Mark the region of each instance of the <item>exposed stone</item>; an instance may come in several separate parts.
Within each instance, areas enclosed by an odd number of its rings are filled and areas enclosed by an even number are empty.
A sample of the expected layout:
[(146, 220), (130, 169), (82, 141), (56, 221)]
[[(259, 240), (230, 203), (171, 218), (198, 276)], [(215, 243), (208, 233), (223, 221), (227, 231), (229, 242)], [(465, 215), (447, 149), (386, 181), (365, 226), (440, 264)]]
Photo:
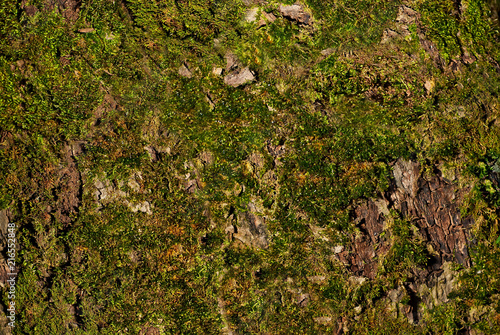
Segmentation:
[(128, 179), (127, 184), (133, 191), (138, 193), (139, 192), (141, 187), (138, 181), (142, 181), (142, 174), (139, 172), (138, 172), (134, 174)]
[(344, 250), (344, 246), (340, 245), (339, 246), (335, 246), (333, 249), (334, 253), (336, 254), (340, 253)]
[(388, 292), (387, 295), (391, 302), (395, 303), (399, 303), (403, 297), (404, 295), (404, 289), (400, 287), (397, 289), (393, 289)]
[(103, 202), (109, 202), (113, 201), (118, 198), (126, 196), (126, 193), (120, 190), (115, 191), (114, 187), (108, 179), (100, 180), (102, 179), (96, 179), (94, 183), (96, 190), (94, 193), (95, 198), (101, 206)]
[(138, 264), (141, 259), (141, 253), (134, 250), (130, 250), (128, 253), (129, 258), (133, 264)]
[(169, 155), (179, 142), (178, 136), (170, 132), (163, 126), (159, 116), (160, 112), (156, 109), (151, 117), (148, 118), (142, 127), (141, 132), (141, 139), (149, 144), (143, 147), (149, 155), (151, 161), (154, 162), (158, 161), (165, 154)]
[(151, 161), (154, 162), (158, 161), (160, 154), (164, 153), (169, 154), (171, 153), (171, 151), (170, 147), (160, 146), (153, 146), (149, 145), (151, 146), (145, 146), (144, 148), (148, 154), (150, 158)]
[(260, 171), (264, 166), (264, 162), (265, 162), (263, 157), (260, 153), (256, 152), (253, 152), (249, 157), (249, 162), (255, 167), (257, 171)]
[(285, 145), (283, 144), (274, 145), (269, 141), (268, 140), (266, 147), (266, 148), (270, 155), (274, 157), (275, 158), (279, 158), (285, 153), (286, 149)]
[(132, 203), (127, 201), (126, 203), (133, 213), (134, 212), (141, 212), (149, 214), (152, 214), (151, 208), (151, 204), (147, 201), (144, 201), (136, 203)]
[(365, 283), (365, 282), (369, 279), (365, 277), (351, 276), (348, 279), (348, 281), (349, 285), (354, 286), (359, 286)]
[(226, 66), (225, 71), (226, 73), (230, 71), (235, 69), (240, 66), (237, 56), (230, 52), (227, 52), (225, 56), (226, 62)]
[(401, 301), (405, 296), (405, 291), (404, 287), (400, 287), (391, 290), (387, 292), (387, 299), (386, 297), (387, 306), (393, 317), (396, 318), (400, 315), (399, 314), (403, 313), (404, 306), (400, 303)]
[(225, 73), (227, 73), (224, 79), (225, 84), (235, 87), (241, 86), (251, 82), (255, 79), (253, 72), (247, 67), (243, 67), (243, 66), (238, 59), (233, 53), (229, 52), (225, 56), (226, 60), (226, 64)]
[(462, 58), (463, 63), (469, 65), (473, 63), (477, 60), (475, 56), (471, 55), (465, 48), (465, 47), (462, 46), (463, 51)]
[(213, 96), (209, 93), (208, 92), (205, 96), (205, 100), (208, 102), (210, 110), (214, 110), (213, 109), (215, 106), (214, 99), (213, 101)]
[(207, 151), (204, 151), (200, 153), (199, 157), (203, 163), (205, 165), (209, 165), (213, 163), (214, 159), (213, 155), (211, 152)]
[(196, 191), (200, 189), (198, 182), (196, 179), (188, 179), (184, 184), (184, 188), (186, 192), (190, 193), (194, 193)]
[(277, 176), (275, 171), (273, 170), (269, 170), (262, 176), (261, 180), (262, 184), (269, 185), (267, 186), (272, 186), (276, 188), (278, 187), (278, 176)]

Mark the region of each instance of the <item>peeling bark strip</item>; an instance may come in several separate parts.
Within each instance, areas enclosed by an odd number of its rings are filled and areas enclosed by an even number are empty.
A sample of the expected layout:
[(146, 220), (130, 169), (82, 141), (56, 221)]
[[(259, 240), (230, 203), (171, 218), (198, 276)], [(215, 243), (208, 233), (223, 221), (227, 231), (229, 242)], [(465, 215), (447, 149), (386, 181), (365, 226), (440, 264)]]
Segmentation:
[(441, 268), (441, 264), (446, 261), (455, 261), (467, 267), (471, 265), (468, 250), (468, 242), (470, 238), (469, 229), (472, 223), (472, 218), (461, 218), (459, 206), (463, 196), (463, 192), (459, 192), (456, 186), (448, 182), (440, 176), (434, 176), (428, 180), (421, 177), (418, 172), (419, 168), (417, 163), (397, 161), (394, 167), (394, 173), (396, 177), (396, 182), (404, 187), (397, 187), (395, 191), (390, 193), (391, 207), (399, 210), (403, 217), (411, 218), (424, 238), (431, 243), (433, 248), (439, 253), (431, 266), (433, 271)]
[(374, 278), (377, 272), (379, 258), (384, 256), (390, 248), (389, 239), (385, 242), (380, 240), (380, 234), (384, 231), (386, 220), (390, 209), (396, 210), (405, 218), (410, 220), (418, 229), (425, 242), (431, 245), (435, 253), (422, 275), (427, 276), (430, 272), (441, 271), (444, 262), (455, 261), (467, 267), (471, 265), (468, 249), (468, 242), (470, 238), (469, 229), (472, 223), (472, 218), (461, 218), (459, 206), (463, 196), (463, 192), (440, 176), (440, 172), (429, 179), (425, 179), (421, 174), (419, 164), (415, 162), (399, 160), (394, 163), (393, 172), (394, 179), (389, 189), (384, 195), (384, 199), (370, 200), (359, 206), (354, 211), (354, 216), (362, 235), (353, 238), (351, 248), (342, 252), (338, 256), (355, 274), (370, 278)]
[(303, 6), (298, 4), (290, 5), (285, 5), (281, 4), (278, 9), (281, 14), (286, 18), (299, 23), (307, 25), (311, 24), (312, 18), (311, 20), (311, 15), (309, 13), (305, 12)]

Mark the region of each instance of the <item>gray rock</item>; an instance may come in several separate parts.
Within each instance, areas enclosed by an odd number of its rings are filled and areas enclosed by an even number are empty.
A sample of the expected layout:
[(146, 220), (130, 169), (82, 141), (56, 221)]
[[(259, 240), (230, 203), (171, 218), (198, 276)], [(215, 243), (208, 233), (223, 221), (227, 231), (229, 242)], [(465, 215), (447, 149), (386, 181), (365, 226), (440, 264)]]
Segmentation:
[(246, 11), (244, 21), (250, 23), (255, 22), (258, 28), (262, 27), (270, 23), (275, 22), (276, 18), (272, 13), (268, 13), (262, 10), (260, 14), (259, 13), (259, 9), (258, 7), (255, 7), (251, 8)]

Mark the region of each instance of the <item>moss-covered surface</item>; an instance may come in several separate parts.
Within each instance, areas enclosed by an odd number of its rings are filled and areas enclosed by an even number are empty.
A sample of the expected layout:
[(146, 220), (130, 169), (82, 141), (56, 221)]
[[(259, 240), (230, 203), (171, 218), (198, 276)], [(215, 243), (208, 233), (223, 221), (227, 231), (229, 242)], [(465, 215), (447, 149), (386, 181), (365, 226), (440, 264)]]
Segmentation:
[[(181, 0), (5, 1), (0, 2), (0, 207), (18, 227), (16, 326), (3, 331), (20, 334), (328, 334), (342, 331), (353, 334), (413, 334), (500, 333), (500, 234), (498, 223), (500, 200), (500, 56), (498, 2), (474, 0), (451, 1), (305, 0), (300, 6), (313, 18), (306, 24), (283, 15), (278, 2)], [(398, 159), (418, 161), (425, 177), (439, 172), (466, 194), (460, 206), (463, 217), (471, 216), (471, 268), (457, 267), (454, 289), (444, 303), (421, 306), (421, 319), (412, 323), (403, 311), (415, 298), (404, 293), (393, 310), (387, 297), (391, 291), (405, 286), (409, 275), (428, 265), (431, 253), (409, 217), (392, 211), (385, 233), (391, 244), (374, 279), (358, 278), (335, 256), (337, 248), (348, 248), (359, 229), (353, 217), (354, 210), (363, 200), (382, 197), (393, 181), (392, 163)], [(228, 56), (253, 72), (255, 80), (235, 88), (224, 83)], [(251, 7), (258, 7), (255, 22), (244, 21)], [(9, 302), (5, 285), (2, 298), (5, 313)]]

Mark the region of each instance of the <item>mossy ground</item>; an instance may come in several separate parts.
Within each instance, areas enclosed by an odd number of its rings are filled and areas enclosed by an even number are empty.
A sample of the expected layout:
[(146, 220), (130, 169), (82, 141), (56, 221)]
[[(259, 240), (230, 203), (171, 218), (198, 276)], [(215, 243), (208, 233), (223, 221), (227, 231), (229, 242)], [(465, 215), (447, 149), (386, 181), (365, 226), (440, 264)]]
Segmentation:
[[(274, 0), (262, 8), (277, 18), (261, 28), (242, 19), (247, 7), (239, 1), (104, 1), (81, 1), (75, 20), (56, 2), (32, 0), (21, 3), (7, 0), (0, 3), (0, 129), (3, 133), (0, 154), (0, 208), (9, 208), (19, 228), (18, 322), (13, 334), (141, 334), (153, 326), (163, 334), (218, 334), (227, 326), (238, 333), (287, 334), (333, 333), (343, 324), (354, 334), (421, 333), (454, 334), (471, 326), (489, 334), (500, 332), (499, 219), (500, 189), (490, 176), (500, 167), (500, 65), (498, 22), (491, 19), (491, 8), (499, 4), (468, 0), (458, 9), (455, 1), (378, 1), (374, 0), (304, 1), (314, 18), (313, 26), (300, 25), (281, 16)], [(406, 219), (394, 214), (394, 243), (380, 276), (357, 287), (349, 284), (349, 273), (332, 255), (332, 247), (346, 244), (356, 229), (351, 219), (353, 206), (362, 199), (376, 197), (389, 188), (392, 162), (399, 158), (418, 160), (430, 174), (438, 163), (454, 171), (461, 186), (472, 188), (462, 209), (464, 215), (474, 215), (476, 243), (472, 268), (462, 272), (460, 284), (449, 303), (430, 309), (424, 324), (415, 325), (387, 311), (380, 297), (402, 282), (409, 269), (425, 264), (427, 254)], [(267, 249), (245, 248), (227, 240), (225, 229), (230, 210), (243, 211), (252, 198), (260, 198), (269, 216), (268, 227), (271, 243)], [(122, 203), (113, 203), (98, 210), (93, 192), (94, 181), (104, 176), (116, 185), (141, 170), (143, 180), (136, 200), (148, 200), (154, 207), (153, 214), (133, 213)], [(65, 192), (60, 170), (68, 165), (64, 152), (66, 144), (82, 140), (84, 151), (73, 158), (82, 177), (81, 202), (69, 225), (59, 221), (53, 209)], [(257, 74), (256, 82), (233, 89), (211, 72), (214, 67), (225, 68), (225, 55), (229, 50)], [(403, 29), (396, 20), (399, 6), (405, 4), (418, 12), (418, 20), (407, 26), (408, 32), (381, 45), (384, 29)], [(469, 309), (492, 305), (491, 318), (470, 318)], [(153, 162), (144, 146), (169, 147)], [(185, 191), (185, 175), (199, 179), (195, 193)], [(284, 146), (285, 152), (274, 158), (267, 146)], [(180, 76), (177, 68), (188, 63), (192, 78)], [(261, 156), (262, 165), (248, 164), (252, 153)], [(436, 47), (435, 54), (424, 49), (422, 39)], [(321, 228), (323, 239), (314, 235), (311, 226)], [(206, 151), (212, 155), (211, 163), (199, 158)], [(308, 304), (296, 300), (307, 292)], [(276, 174), (276, 182), (268, 181), (269, 172)]]

